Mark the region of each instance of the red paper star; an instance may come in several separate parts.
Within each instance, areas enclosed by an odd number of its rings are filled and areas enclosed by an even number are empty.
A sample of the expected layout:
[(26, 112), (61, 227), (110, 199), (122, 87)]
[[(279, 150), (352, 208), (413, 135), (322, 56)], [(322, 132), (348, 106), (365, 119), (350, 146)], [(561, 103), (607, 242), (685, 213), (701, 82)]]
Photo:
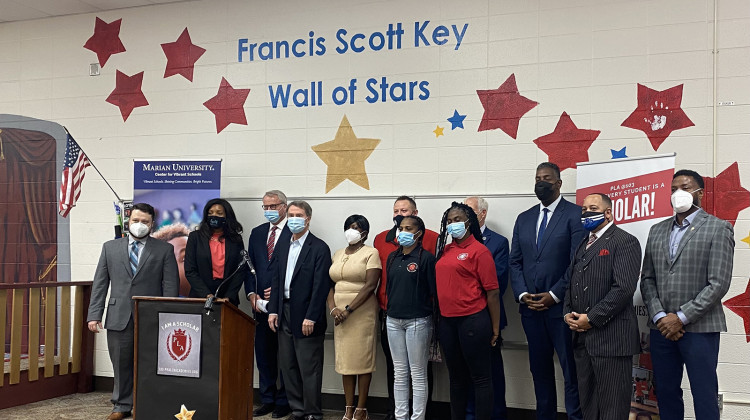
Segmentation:
[(128, 76), (118, 70), (116, 73), (116, 86), (106, 100), (106, 102), (110, 103), (120, 108), (120, 111), (124, 121), (126, 121), (134, 108), (149, 105), (142, 91), (143, 71), (132, 76)]
[(554, 131), (547, 135), (535, 139), (534, 142), (538, 147), (548, 155), (549, 161), (557, 164), (561, 170), (569, 168), (575, 168), (577, 162), (583, 162), (588, 161), (588, 149), (598, 136), (601, 131), (595, 130), (578, 129), (568, 114), (563, 112)]
[[(727, 221), (734, 225), (738, 217), (739, 212), (750, 207), (750, 191), (742, 187), (737, 162), (735, 162), (722, 172), (716, 178), (708, 177), (704, 178), (705, 187), (702, 205), (707, 212)], [(719, 203), (718, 207), (715, 203)]]
[(621, 125), (627, 127), (643, 131), (649, 139), (654, 150), (658, 150), (660, 146), (673, 131), (692, 126), (692, 122), (681, 108), (683, 85), (678, 85), (663, 91), (656, 91), (638, 83), (638, 90), (637, 107)]
[(197, 60), (204, 54), (206, 50), (193, 44), (186, 27), (179, 37), (176, 42), (160, 44), (168, 60), (164, 75), (164, 79), (176, 74), (180, 74), (192, 83), (194, 66)]
[(243, 106), (251, 89), (234, 89), (224, 77), (222, 80), (217, 95), (205, 102), (204, 104), (215, 116), (217, 132), (218, 134), (231, 123), (235, 123), (243, 125), (247, 125), (246, 117)]
[(498, 128), (516, 140), (520, 117), (539, 104), (537, 102), (530, 100), (520, 94), (516, 84), (515, 75), (511, 74), (508, 78), (498, 89), (490, 90), (476, 90), (484, 109), (484, 113), (478, 129), (478, 131), (490, 130)]
[(724, 302), (724, 306), (725, 306), (743, 319), (746, 338), (746, 342), (750, 343), (750, 280), (747, 286), (745, 292), (741, 294), (729, 299)]
[(96, 17), (94, 33), (87, 41), (83, 47), (96, 53), (100, 66), (104, 67), (111, 55), (127, 51), (126, 50), (119, 37), (120, 28), (122, 19), (116, 20), (110, 23), (106, 23), (101, 19)]

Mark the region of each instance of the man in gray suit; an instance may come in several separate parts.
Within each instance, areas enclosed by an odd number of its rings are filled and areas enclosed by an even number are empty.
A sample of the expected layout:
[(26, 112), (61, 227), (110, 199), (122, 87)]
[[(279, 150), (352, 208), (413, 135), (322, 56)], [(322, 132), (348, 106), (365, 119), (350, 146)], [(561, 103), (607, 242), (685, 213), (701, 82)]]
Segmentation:
[(573, 344), (580, 398), (584, 420), (620, 420), (628, 418), (632, 385), (632, 356), (639, 353), (640, 347), (637, 320), (632, 301), (637, 285), (641, 260), (641, 248), (637, 238), (616, 226), (613, 222), (611, 198), (604, 194), (591, 194), (585, 198), (582, 207), (582, 225), (589, 233), (579, 246), (570, 267), (570, 280), (565, 297), (565, 321), (573, 331)]
[(114, 372), (114, 387), (111, 401), (114, 407), (107, 420), (118, 420), (131, 416), (133, 400), (133, 384), (134, 332), (131, 297), (136, 296), (167, 296), (174, 297), (178, 296), (179, 282), (178, 270), (172, 244), (148, 237), (154, 225), (155, 212), (153, 207), (144, 203), (134, 204), (129, 220), (129, 237), (112, 240), (104, 244), (94, 277), (87, 321), (89, 330), (97, 334), (102, 327), (102, 321), (107, 293), (111, 286), (110, 296), (108, 301), (106, 323), (108, 349)]
[(641, 292), (649, 313), (650, 343), (659, 409), (662, 420), (684, 419), (684, 408), (681, 386), (683, 367), (687, 368), (694, 404), (696, 420), (719, 420), (717, 368), (720, 332), (726, 331), (726, 322), (721, 301), (729, 289), (732, 273), (734, 249), (733, 229), (730, 223), (708, 214), (701, 209), (704, 181), (698, 173), (688, 170), (680, 170), (673, 175), (671, 202), (676, 215), (653, 226), (650, 231), (645, 251), (641, 281)]

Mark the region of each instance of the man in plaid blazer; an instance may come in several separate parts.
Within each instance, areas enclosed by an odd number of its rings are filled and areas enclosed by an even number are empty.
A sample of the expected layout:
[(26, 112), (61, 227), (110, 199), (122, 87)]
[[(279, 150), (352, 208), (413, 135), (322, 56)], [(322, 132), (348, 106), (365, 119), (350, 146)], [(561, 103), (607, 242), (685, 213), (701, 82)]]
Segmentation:
[(591, 231), (578, 247), (570, 267), (570, 281), (565, 295), (564, 318), (573, 333), (573, 348), (578, 380), (581, 407), (584, 420), (627, 419), (630, 408), (632, 384), (632, 356), (641, 352), (636, 314), (633, 308), (633, 296), (637, 286), (641, 261), (641, 245), (635, 237), (613, 224), (612, 201), (606, 194), (591, 194), (584, 199), (582, 206), (585, 229)]
[(641, 292), (649, 312), (650, 342), (660, 415), (662, 420), (683, 419), (684, 413), (681, 385), (684, 365), (687, 369), (697, 420), (719, 420), (717, 368), (720, 332), (727, 330), (721, 300), (727, 292), (731, 282), (734, 248), (733, 228), (731, 224), (706, 213), (701, 207), (704, 184), (702, 177), (694, 171), (680, 170), (674, 174), (672, 185), (672, 205), (677, 215), (653, 226), (650, 230), (642, 269)]

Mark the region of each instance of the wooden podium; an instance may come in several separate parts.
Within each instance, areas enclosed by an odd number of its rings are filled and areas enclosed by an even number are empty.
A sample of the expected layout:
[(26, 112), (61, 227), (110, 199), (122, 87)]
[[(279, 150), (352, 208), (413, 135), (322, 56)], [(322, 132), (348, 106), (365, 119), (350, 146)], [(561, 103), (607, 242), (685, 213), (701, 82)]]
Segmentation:
[(134, 377), (134, 416), (142, 420), (175, 418), (183, 405), (190, 411), (194, 411), (193, 419), (243, 420), (252, 419), (253, 403), (253, 373), (255, 322), (252, 318), (224, 299), (216, 300), (209, 315), (204, 310), (205, 299), (191, 298), (134, 297), (135, 352)]

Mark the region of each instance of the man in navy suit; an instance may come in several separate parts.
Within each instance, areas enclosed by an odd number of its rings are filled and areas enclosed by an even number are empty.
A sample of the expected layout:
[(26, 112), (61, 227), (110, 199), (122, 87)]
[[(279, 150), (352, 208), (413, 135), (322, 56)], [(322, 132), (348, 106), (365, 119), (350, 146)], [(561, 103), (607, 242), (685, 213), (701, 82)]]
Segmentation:
[[(488, 211), (488, 202), (481, 197), (473, 196), (465, 199), (464, 203), (473, 209), (477, 216), (485, 246), (489, 249), (494, 259), (499, 286), (500, 312), (501, 316), (500, 325), (501, 331), (507, 324), (507, 319), (503, 303), (503, 295), (508, 286), (509, 258), (509, 244), (507, 238), (489, 229), (485, 224)], [(492, 420), (502, 420), (507, 419), (505, 393), (505, 383), (504, 368), (501, 350), (501, 346), (492, 347), (491, 357), (493, 392), (493, 403)], [(467, 398), (470, 407), (467, 408), (467, 420), (474, 420), (473, 406), (474, 398)]]
[(565, 378), (565, 405), (569, 419), (580, 420), (582, 416), (580, 407), (571, 333), (563, 318), (563, 303), (569, 279), (567, 271), (576, 250), (586, 234), (581, 223), (581, 207), (567, 201), (560, 196), (561, 182), (559, 166), (545, 161), (537, 167), (535, 193), (541, 203), (520, 214), (514, 226), (510, 259), (511, 283), (515, 298), (520, 302), (521, 321), (528, 340), (530, 368), (533, 377), (537, 406), (537, 419), (542, 420), (555, 419), (557, 410), (554, 361), (553, 356), (556, 351)]
[(278, 260), (272, 273), (272, 287), (268, 308), (268, 325), (274, 332), (278, 330), (279, 360), (289, 403), (294, 419), (322, 420), (322, 386), (325, 332), (327, 327), (326, 299), (331, 285), (329, 270), (331, 263), (330, 249), (324, 242), (308, 231), (312, 212), (310, 205), (304, 201), (292, 201), (287, 207), (287, 226), (293, 235), (289, 241), (278, 245)]
[(279, 378), (278, 356), (278, 343), (276, 333), (269, 328), (268, 317), (265, 306), (271, 294), (271, 278), (277, 259), (276, 245), (289, 243), (292, 233), (286, 225), (287, 198), (284, 193), (278, 190), (272, 190), (265, 193), (262, 199), (263, 214), (269, 222), (255, 227), (251, 232), (248, 245), (249, 256), (256, 270), (256, 278), (249, 277), (245, 282), (246, 297), (252, 304), (256, 314), (255, 356), (259, 374), (259, 389), (262, 405), (252, 413), (256, 418), (271, 413), (273, 418), (283, 418), (291, 412), (287, 399), (282, 378), (277, 388), (277, 378)]

